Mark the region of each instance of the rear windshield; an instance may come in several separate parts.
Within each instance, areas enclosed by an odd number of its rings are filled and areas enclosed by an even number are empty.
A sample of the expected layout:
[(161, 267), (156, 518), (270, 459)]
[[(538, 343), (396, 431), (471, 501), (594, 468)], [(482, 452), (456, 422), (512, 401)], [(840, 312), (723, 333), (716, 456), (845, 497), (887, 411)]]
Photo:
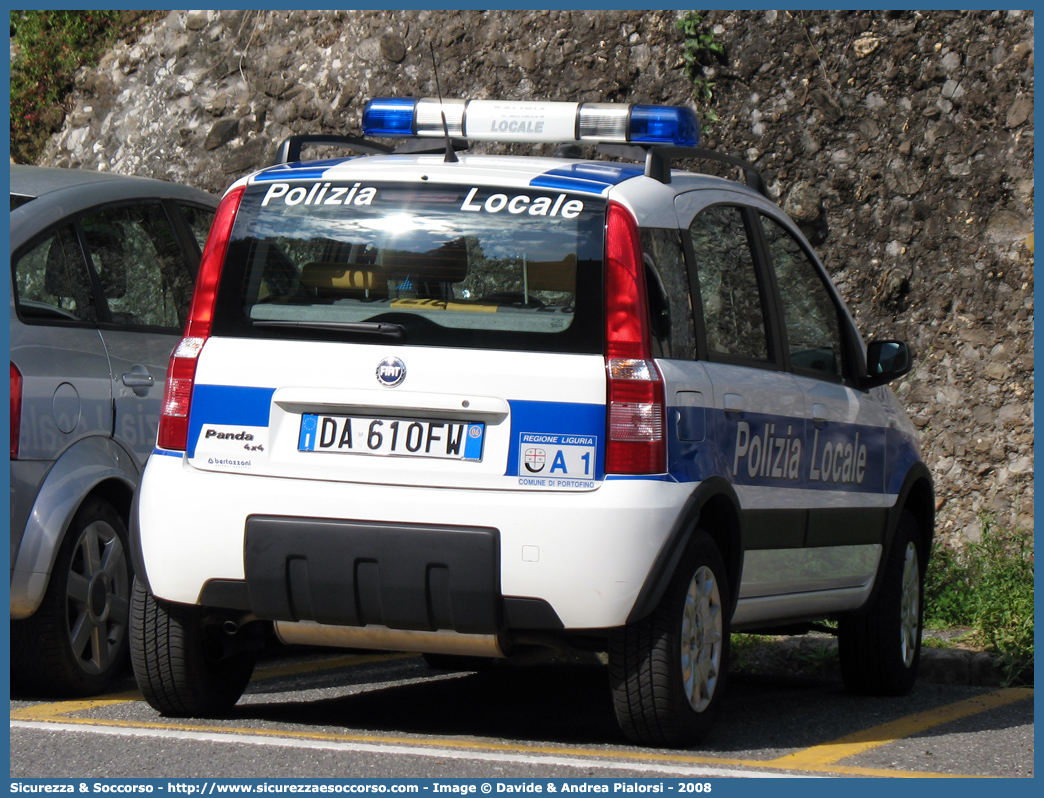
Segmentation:
[(597, 353), (602, 350), (601, 273), (605, 204), (602, 199), (562, 192), (470, 186), (318, 181), (265, 183), (247, 188), (235, 224), (223, 273), (214, 334), (335, 339), (392, 338), (407, 344)]

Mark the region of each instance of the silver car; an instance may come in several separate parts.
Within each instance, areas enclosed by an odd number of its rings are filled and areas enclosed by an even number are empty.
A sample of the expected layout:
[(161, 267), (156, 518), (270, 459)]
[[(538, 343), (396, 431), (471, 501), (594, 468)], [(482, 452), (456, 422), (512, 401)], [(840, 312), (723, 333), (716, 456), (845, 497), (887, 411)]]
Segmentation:
[(203, 191), (167, 182), (95, 172), (13, 165), (11, 169), (10, 432), (10, 542), (11, 678), (13, 689), (64, 695), (86, 695), (106, 689), (125, 666), (132, 568), (127, 546), (126, 529), (132, 498), (145, 462), (154, 445), (168, 359), (184, 327), (201, 253), (217, 202)]

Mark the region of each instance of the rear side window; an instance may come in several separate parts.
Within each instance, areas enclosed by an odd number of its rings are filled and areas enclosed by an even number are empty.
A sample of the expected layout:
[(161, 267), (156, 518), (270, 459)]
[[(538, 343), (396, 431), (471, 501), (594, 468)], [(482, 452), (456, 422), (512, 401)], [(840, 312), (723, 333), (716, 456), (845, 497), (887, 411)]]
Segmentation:
[(690, 228), (700, 293), (708, 352), (710, 356), (765, 361), (769, 360), (769, 353), (764, 310), (755, 270), (755, 265), (741, 209), (736, 206), (713, 206), (700, 213), (691, 223)]
[(94, 270), (97, 275), (111, 322), (117, 325), (179, 328), (185, 325), (195, 278), (185, 259), (166, 214), (159, 203), (147, 203), (138, 206), (114, 208), (90, 214), (80, 220)]
[(602, 352), (601, 267), (605, 203), (598, 198), (555, 192), (470, 186), (421, 186), (383, 183), (274, 183), (251, 187), (243, 198), (225, 265), (214, 331), (223, 334), (328, 337), (366, 334), (366, 325), (396, 324), (407, 344), (586, 352)]
[(645, 228), (640, 233), (645, 267), (650, 320), (655, 357), (688, 360), (695, 359), (696, 353), (693, 314), (687, 268), (679, 231), (675, 229)]
[(46, 321), (72, 321), (95, 322), (97, 317), (90, 276), (74, 231), (70, 225), (56, 230), (19, 256), (14, 263), (14, 277), (18, 313), (22, 318)]

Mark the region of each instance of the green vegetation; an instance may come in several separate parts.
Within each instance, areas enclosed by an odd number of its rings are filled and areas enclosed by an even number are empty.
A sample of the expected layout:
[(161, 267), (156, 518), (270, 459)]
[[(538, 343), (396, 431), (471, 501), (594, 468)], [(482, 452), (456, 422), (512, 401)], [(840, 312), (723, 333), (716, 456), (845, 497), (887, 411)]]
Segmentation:
[(724, 55), (724, 46), (716, 40), (715, 34), (703, 26), (703, 15), (692, 10), (677, 22), (676, 27), (681, 30), (685, 38), (682, 56), (685, 63), (686, 73), (693, 83), (695, 101), (705, 120), (709, 122), (716, 122), (719, 118), (715, 110), (709, 106), (713, 98), (714, 83), (706, 78), (703, 69)]
[(839, 660), (838, 646), (832, 642), (823, 641), (806, 647), (798, 653), (798, 657), (811, 666), (817, 673), (826, 674), (831, 666)]
[(734, 633), (730, 637), (730, 665), (731, 669), (739, 671), (747, 670), (751, 665), (753, 656), (759, 648), (773, 639), (765, 635)]
[(15, 10), (10, 12), (11, 38), (19, 53), (11, 68), (10, 155), (19, 163), (31, 163), (35, 161), (48, 137), (61, 126), (66, 112), (65, 101), (77, 69), (85, 65), (91, 65), (118, 40), (139, 31), (157, 12), (101, 10), (45, 10), (41, 11)]
[(982, 540), (956, 548), (937, 545), (926, 574), (926, 626), (930, 628), (971, 626), (977, 642), (999, 655), (1007, 684), (1032, 683), (1034, 656), (1034, 554), (1032, 537), (1024, 533), (1011, 531), (997, 525), (991, 515), (982, 515)]
[[(925, 601), (925, 629), (961, 629), (960, 636), (941, 638), (925, 632), (923, 645), (939, 648), (968, 647), (988, 651), (998, 657), (1006, 686), (1032, 684), (1034, 659), (1034, 552), (1032, 536), (1020, 530), (1012, 531), (998, 525), (993, 516), (981, 515), (982, 535), (980, 540), (957, 547), (937, 543), (926, 572)], [(736, 633), (731, 638), (733, 670), (742, 671), (753, 669), (761, 649), (772, 644), (777, 638)], [(836, 647), (824, 644), (803, 647), (796, 656), (798, 661), (823, 673), (836, 655)]]

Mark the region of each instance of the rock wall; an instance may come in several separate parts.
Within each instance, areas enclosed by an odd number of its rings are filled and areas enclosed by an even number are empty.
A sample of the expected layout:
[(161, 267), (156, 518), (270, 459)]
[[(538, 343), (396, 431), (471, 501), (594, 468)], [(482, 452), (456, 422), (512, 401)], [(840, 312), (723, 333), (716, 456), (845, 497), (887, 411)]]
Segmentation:
[[(978, 535), (977, 512), (992, 511), (1005, 524), (1031, 529), (1033, 489), (1033, 14), (1019, 11), (839, 12), (707, 12), (703, 28), (725, 47), (722, 56), (703, 59), (717, 122), (705, 124), (704, 143), (757, 164), (775, 196), (803, 226), (853, 309), (865, 337), (905, 337), (920, 354), (917, 370), (895, 388), (921, 430), (923, 448), (936, 476), (941, 536)], [(281, 139), (302, 132), (358, 132), (361, 107), (371, 95), (435, 96), (431, 47), (435, 47), (442, 92), (448, 97), (694, 103), (693, 85), (684, 68), (680, 12), (496, 11), (174, 11), (133, 44), (120, 44), (95, 68), (79, 74), (64, 128), (53, 137), (40, 163), (158, 176), (221, 192), (232, 180), (268, 163)]]

